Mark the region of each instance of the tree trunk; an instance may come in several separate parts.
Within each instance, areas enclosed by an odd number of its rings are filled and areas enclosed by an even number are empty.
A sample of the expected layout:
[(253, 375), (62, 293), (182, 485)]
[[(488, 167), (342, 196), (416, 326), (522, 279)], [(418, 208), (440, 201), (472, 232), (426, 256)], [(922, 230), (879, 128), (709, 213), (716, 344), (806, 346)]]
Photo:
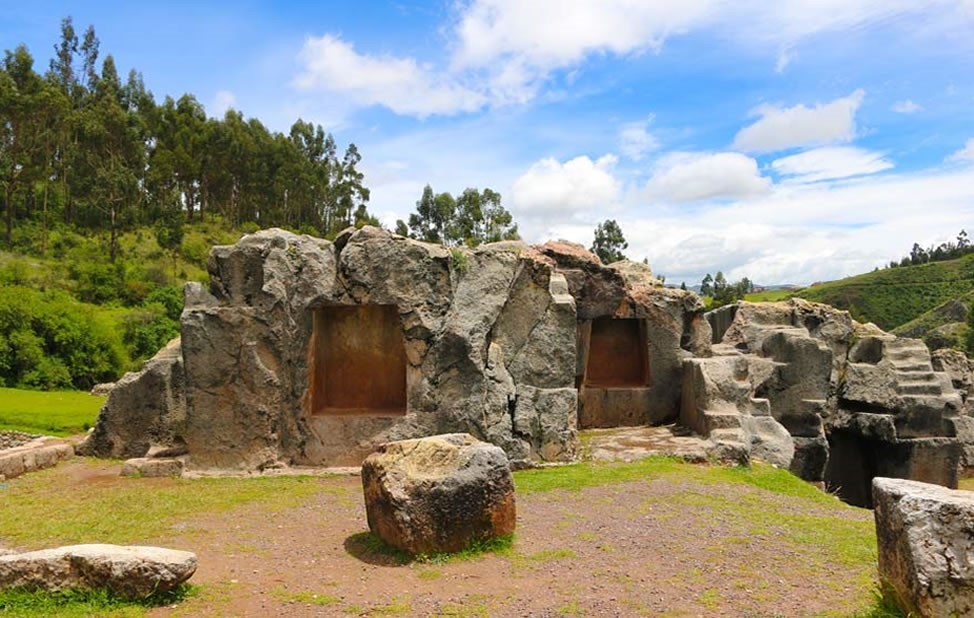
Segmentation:
[(8, 184), (5, 191), (5, 201), (6, 227), (5, 238), (8, 248), (12, 248), (13, 211), (13, 205), (12, 200), (14, 184), (12, 179)]
[(48, 190), (49, 180), (45, 177), (44, 186), (43, 208), (42, 223), (41, 255), (46, 256), (48, 235)]
[(113, 205), (110, 209), (110, 262), (114, 264), (115, 262), (117, 250), (117, 238), (116, 215), (116, 209)]

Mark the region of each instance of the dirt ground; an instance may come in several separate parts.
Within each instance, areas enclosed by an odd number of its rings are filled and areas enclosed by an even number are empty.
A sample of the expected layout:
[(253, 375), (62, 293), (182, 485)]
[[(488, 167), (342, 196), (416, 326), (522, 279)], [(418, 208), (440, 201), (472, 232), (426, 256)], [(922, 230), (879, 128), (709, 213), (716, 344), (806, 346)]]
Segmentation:
[[(764, 528), (730, 514), (727, 506), (740, 503), (771, 504), (779, 514), (815, 515), (818, 506), (744, 485), (700, 485), (680, 480), (647, 480), (572, 491), (559, 490), (518, 495), (518, 528), (513, 549), (505, 555), (488, 555), (464, 561), (400, 564), (390, 556), (370, 553), (362, 537), (368, 531), (358, 476), (336, 476), (314, 479), (321, 489), (298, 507), (274, 509), (249, 504), (220, 515), (197, 516), (184, 527), (194, 533), (145, 541), (193, 551), (199, 555), (199, 569), (191, 582), (202, 585), (200, 594), (174, 606), (151, 610), (153, 616), (752, 616), (848, 615), (868, 602), (871, 574), (862, 568), (837, 566), (807, 545), (798, 544), (773, 526)], [(75, 482), (97, 485), (119, 483), (118, 466), (67, 463), (57, 470)], [(871, 521), (870, 511), (847, 509), (839, 517)]]

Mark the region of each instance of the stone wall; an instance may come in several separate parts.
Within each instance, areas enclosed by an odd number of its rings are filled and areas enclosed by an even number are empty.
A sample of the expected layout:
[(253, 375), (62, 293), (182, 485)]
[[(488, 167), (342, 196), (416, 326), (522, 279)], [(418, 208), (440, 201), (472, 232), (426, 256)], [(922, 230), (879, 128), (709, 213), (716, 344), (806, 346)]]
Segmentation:
[[(463, 431), (502, 447), (515, 462), (571, 460), (575, 455), (578, 412), (578, 367), (586, 367), (586, 342), (579, 342), (580, 327), (596, 319), (632, 319), (646, 335), (644, 357), (658, 379), (652, 387), (604, 389), (602, 408), (621, 425), (676, 419), (679, 398), (678, 371), (689, 346), (709, 346), (709, 329), (695, 294), (661, 288), (646, 268), (626, 263), (607, 267), (582, 247), (561, 242), (533, 248), (519, 242), (496, 243), (473, 249), (454, 249), (415, 241), (368, 227), (344, 232), (333, 242), (271, 229), (246, 236), (235, 245), (214, 248), (209, 259), (210, 288), (188, 284), (181, 338), (150, 361), (142, 372), (125, 377), (113, 391), (83, 452), (106, 456), (138, 457), (150, 452), (186, 452), (190, 467), (251, 470), (284, 465), (356, 465), (381, 442)], [(624, 419), (618, 412), (638, 399), (637, 413)], [(401, 398), (386, 394), (404, 388)]]

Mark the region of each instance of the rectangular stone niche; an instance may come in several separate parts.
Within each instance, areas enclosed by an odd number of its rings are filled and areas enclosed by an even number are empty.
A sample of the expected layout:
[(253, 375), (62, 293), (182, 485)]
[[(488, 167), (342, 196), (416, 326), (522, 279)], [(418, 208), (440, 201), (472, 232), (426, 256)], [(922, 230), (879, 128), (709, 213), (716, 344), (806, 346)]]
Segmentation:
[(604, 317), (597, 318), (580, 330), (580, 354), (585, 355), (584, 375), (580, 378), (578, 424), (581, 429), (644, 425), (651, 421), (651, 400), (652, 392), (646, 326), (642, 319), (616, 319)]
[(643, 387), (648, 386), (650, 378), (645, 326), (640, 319), (616, 319), (604, 317), (592, 321), (584, 383), (588, 386), (607, 388)]
[(406, 359), (403, 335), (397, 308), (390, 305), (359, 305), (355, 306), (324, 306), (314, 310), (311, 344), (311, 410), (313, 415), (351, 415), (400, 416), (406, 413)]

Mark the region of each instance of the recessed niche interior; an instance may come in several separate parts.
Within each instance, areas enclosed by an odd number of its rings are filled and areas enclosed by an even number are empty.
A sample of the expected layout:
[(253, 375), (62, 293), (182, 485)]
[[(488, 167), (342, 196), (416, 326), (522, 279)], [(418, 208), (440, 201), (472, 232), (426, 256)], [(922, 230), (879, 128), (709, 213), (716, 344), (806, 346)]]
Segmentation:
[(646, 331), (641, 319), (615, 319), (603, 316), (592, 321), (584, 383), (589, 386), (614, 388), (623, 387), (644, 387), (649, 385), (650, 374), (647, 353)]
[(406, 358), (404, 341), (397, 308), (390, 305), (360, 305), (356, 306), (325, 306), (314, 310), (313, 317), (311, 384), (311, 413), (318, 415), (403, 415), (406, 411)]

